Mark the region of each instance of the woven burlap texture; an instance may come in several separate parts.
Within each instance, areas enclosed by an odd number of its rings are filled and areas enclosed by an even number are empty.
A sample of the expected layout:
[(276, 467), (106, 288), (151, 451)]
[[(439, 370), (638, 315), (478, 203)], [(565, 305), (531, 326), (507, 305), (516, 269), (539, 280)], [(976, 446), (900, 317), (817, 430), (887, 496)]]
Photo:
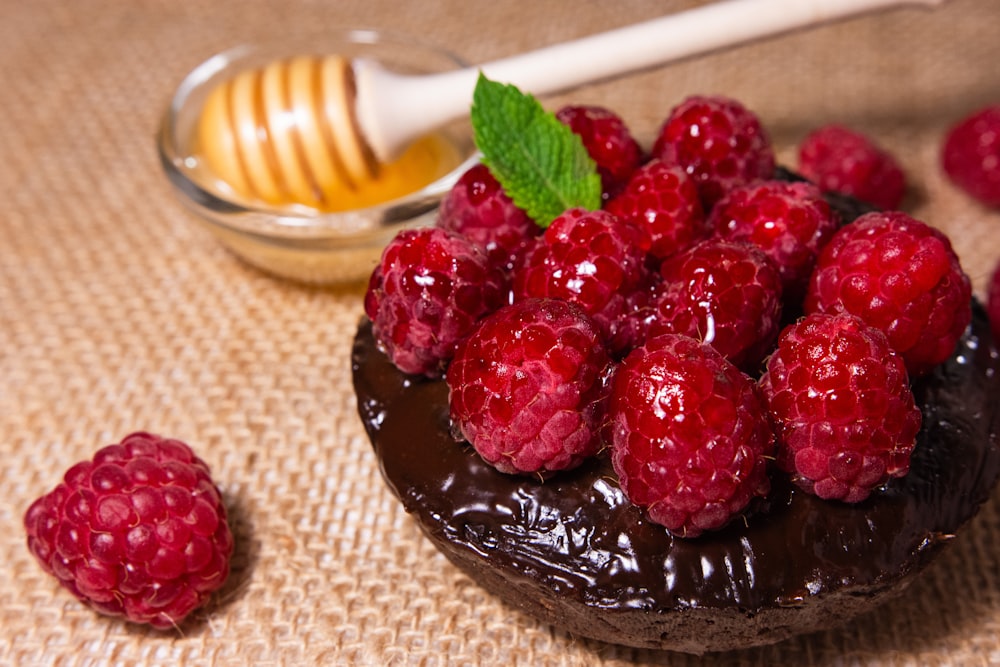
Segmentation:
[[(676, 1), (501, 3), (446, 1), (398, 4), (389, 0), (310, 1), (44, 0), (0, 3), (0, 341), (0, 665), (384, 665), (518, 664), (533, 665), (841, 665), (1000, 664), (1000, 514), (996, 495), (946, 552), (896, 603), (847, 626), (762, 649), (703, 658), (628, 649), (572, 638), (502, 605), (447, 563), (427, 542), (384, 485), (356, 412), (349, 371), (350, 344), (362, 309), (362, 288), (313, 288), (275, 279), (246, 266), (216, 243), (175, 199), (157, 161), (153, 139), (161, 113), (180, 78), (210, 54), (244, 42), (298, 38), (345, 26), (375, 27), (417, 36), (450, 48), (473, 63), (636, 21), (701, 3)], [(599, 103), (617, 110), (645, 141), (676, 101), (691, 93), (727, 93), (759, 112), (786, 163), (794, 162), (794, 145), (810, 127), (837, 120), (870, 132), (901, 158), (912, 182), (908, 210), (949, 232), (979, 295), (1000, 252), (1000, 214), (980, 207), (950, 187), (937, 168), (940, 139), (948, 124), (972, 108), (1000, 100), (1000, 5), (990, 0), (956, 0), (938, 11), (902, 10), (665, 67), (543, 101)], [(140, 428), (184, 439), (209, 463), (230, 508), (237, 544), (231, 579), (213, 601), (175, 632), (160, 633), (95, 615), (43, 573), (26, 549), (21, 517), (32, 499), (52, 488), (68, 465)]]

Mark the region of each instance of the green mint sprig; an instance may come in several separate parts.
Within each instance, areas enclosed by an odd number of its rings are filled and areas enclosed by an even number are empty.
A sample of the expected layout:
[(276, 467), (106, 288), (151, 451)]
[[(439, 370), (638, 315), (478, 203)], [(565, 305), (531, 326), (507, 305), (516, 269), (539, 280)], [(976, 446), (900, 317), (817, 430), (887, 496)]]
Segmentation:
[(512, 85), (495, 82), (480, 73), (474, 92), (471, 117), (475, 143), (483, 155), (483, 161), (514, 203), (544, 228), (568, 208), (577, 207), (595, 211), (601, 207), (601, 181), (595, 164), (578, 136), (552, 113), (545, 110), (535, 98)]

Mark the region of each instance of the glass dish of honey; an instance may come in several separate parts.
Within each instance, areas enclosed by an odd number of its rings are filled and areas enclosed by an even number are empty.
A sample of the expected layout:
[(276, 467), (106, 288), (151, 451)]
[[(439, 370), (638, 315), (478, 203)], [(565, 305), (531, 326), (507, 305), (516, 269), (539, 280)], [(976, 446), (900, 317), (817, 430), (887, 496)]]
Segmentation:
[(402, 228), (433, 223), (438, 203), (466, 169), (478, 160), (468, 120), (456, 121), (416, 141), (391, 162), (370, 173), (361, 173), (356, 165), (332, 164), (325, 158), (321, 83), (329, 56), (370, 57), (404, 73), (435, 73), (465, 66), (458, 57), (432, 46), (366, 29), (330, 33), (318, 41), (287, 44), (242, 46), (214, 55), (192, 70), (177, 88), (162, 120), (156, 140), (162, 167), (180, 199), (221, 243), (249, 264), (279, 277), (315, 284), (347, 284), (366, 280), (385, 245)]

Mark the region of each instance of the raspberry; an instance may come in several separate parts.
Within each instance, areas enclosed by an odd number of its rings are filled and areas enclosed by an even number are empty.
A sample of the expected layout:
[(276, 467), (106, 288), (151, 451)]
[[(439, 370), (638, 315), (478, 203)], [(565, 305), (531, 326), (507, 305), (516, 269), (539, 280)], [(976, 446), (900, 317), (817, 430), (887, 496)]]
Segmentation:
[(971, 196), (987, 206), (1000, 207), (1000, 105), (980, 109), (966, 117), (949, 129), (946, 135), (941, 154), (942, 168), (952, 181)]
[(605, 200), (620, 190), (639, 166), (643, 158), (642, 150), (621, 117), (609, 110), (599, 106), (569, 105), (563, 107), (556, 112), (556, 117), (580, 137), (588, 153), (596, 163), (601, 179)]
[(234, 544), (221, 496), (211, 479), (207, 465), (183, 442), (139, 432), (96, 452), (92, 460), (72, 465), (58, 486), (32, 503), (24, 518), (28, 546), (45, 571), (54, 575), (67, 590), (99, 612), (162, 629), (174, 627), (226, 582)]
[(762, 399), (752, 381), (710, 347), (683, 335), (665, 335), (652, 338), (629, 354), (617, 368), (612, 379), (609, 412), (612, 463), (626, 497), (647, 512), (649, 518), (680, 537), (694, 537), (705, 531), (719, 529), (747, 508), (753, 498), (767, 495), (770, 487), (765, 464), (773, 452), (774, 440)]
[(507, 300), (507, 283), (501, 267), (490, 265), (485, 252), (461, 235), (441, 228), (428, 227), (401, 231), (384, 249), (380, 263), (373, 271), (365, 297), (365, 310), (373, 325), (373, 333), (379, 346), (399, 369), (406, 373), (440, 377), (460, 340), (469, 334), (479, 319), (501, 306)]
[(720, 96), (694, 96), (688, 98), (672, 110), (660, 130), (652, 151), (652, 157), (683, 166), (696, 182), (705, 210), (709, 211), (717, 200), (734, 187), (774, 177), (775, 158), (771, 142), (757, 116), (735, 100)]
[(882, 209), (895, 209), (899, 207), (906, 190), (906, 181), (904, 173), (894, 157), (874, 143), (868, 136), (839, 125), (828, 125), (815, 130), (804, 139), (799, 148), (799, 171), (823, 190), (852, 196)]
[(614, 214), (646, 229), (650, 235), (652, 243), (649, 252), (653, 257), (661, 260), (688, 247), (696, 241), (708, 236), (709, 230), (694, 181), (679, 165), (669, 165), (659, 160), (653, 160), (637, 170), (621, 192), (606, 204), (605, 209)]
[(804, 295), (819, 250), (828, 242), (838, 226), (838, 220), (820, 190), (810, 183), (800, 182), (765, 181), (759, 184), (736, 188), (717, 203), (710, 216), (710, 225), (717, 236), (735, 242), (749, 242), (761, 248), (775, 264), (781, 276), (785, 302), (798, 305)]
[(541, 228), (522, 210), (516, 206), (484, 164), (479, 163), (467, 170), (445, 197), (440, 205), (437, 226), (463, 235), (486, 252), (490, 262), (511, 271), (520, 256), (541, 232)]
[(777, 463), (801, 488), (820, 497), (854, 503), (865, 499), (877, 487), (891, 478), (905, 476), (922, 416), (915, 404), (902, 358), (892, 350), (884, 334), (851, 315), (811, 314), (782, 332), (777, 349), (770, 357), (760, 384), (769, 406), (778, 441)]
[(631, 308), (631, 300), (635, 291), (644, 289), (648, 281), (645, 265), (645, 256), (650, 244), (644, 231), (603, 210), (593, 211), (570, 209), (555, 219), (513, 275), (514, 301), (531, 297), (561, 298), (577, 304), (594, 319), (612, 351), (617, 352), (633, 345), (624, 334), (631, 329), (622, 326), (622, 319)]
[(995, 267), (991, 275), (987, 290), (987, 311), (994, 339), (1000, 342), (1000, 262)]
[(948, 358), (971, 318), (971, 285), (947, 237), (936, 229), (901, 212), (868, 213), (837, 231), (818, 257), (805, 300), (805, 312), (850, 313), (885, 333), (891, 346), (902, 355), (911, 377), (918, 377)]
[(577, 306), (558, 299), (529, 299), (504, 307), (483, 320), (474, 333), (461, 343), (446, 376), (451, 417), (454, 425), (488, 463), (505, 473), (546, 473), (576, 467), (600, 448), (599, 427), (603, 420), (605, 401), (605, 371), (610, 361), (595, 324)]
[(700, 340), (712, 346), (732, 363), (752, 374), (776, 339), (780, 325), (782, 309), (780, 276), (773, 264), (759, 248), (748, 244), (709, 239), (665, 260), (661, 269), (663, 280), (657, 297), (653, 304), (656, 315), (648, 325), (647, 336), (652, 337), (665, 333), (683, 334)]

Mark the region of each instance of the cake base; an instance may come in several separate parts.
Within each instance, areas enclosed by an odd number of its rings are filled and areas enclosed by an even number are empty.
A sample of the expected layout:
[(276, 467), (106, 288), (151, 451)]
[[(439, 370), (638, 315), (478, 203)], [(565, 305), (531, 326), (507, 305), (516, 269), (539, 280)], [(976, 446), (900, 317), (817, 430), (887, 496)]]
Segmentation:
[(701, 653), (762, 645), (840, 624), (900, 593), (989, 498), (1000, 473), (998, 401), (1000, 394), (1000, 363), (983, 309), (976, 304), (972, 323), (950, 360), (913, 386), (924, 419), (907, 477), (892, 481), (858, 506), (820, 500), (795, 488), (774, 470), (772, 494), (746, 517), (721, 531), (686, 540), (672, 537), (625, 499), (606, 456), (546, 481), (502, 474), (485, 464), (468, 443), (457, 442), (450, 436), (446, 383), (401, 374), (375, 346), (369, 321), (361, 323), (353, 346), (353, 378), (360, 414), (389, 487), (440, 551), (484, 588), (535, 617), (579, 636), (630, 646)]

